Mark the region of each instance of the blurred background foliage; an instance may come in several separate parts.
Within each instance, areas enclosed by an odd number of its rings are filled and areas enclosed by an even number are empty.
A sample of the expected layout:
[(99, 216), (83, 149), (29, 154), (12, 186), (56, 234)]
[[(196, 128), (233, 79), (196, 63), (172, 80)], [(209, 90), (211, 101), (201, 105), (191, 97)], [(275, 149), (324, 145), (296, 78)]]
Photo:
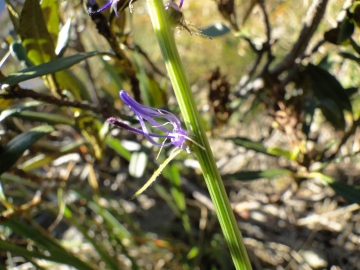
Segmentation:
[[(88, 16), (87, 9), (96, 10), (106, 2), (89, 3), (80, 1), (34, 0), (15, 1), (7, 0), (1, 4), (0, 96), (0, 269), (232, 269), (232, 263), (195, 157), (184, 153), (167, 166), (155, 184), (135, 200), (128, 200), (168, 155), (170, 150), (163, 151), (157, 161), (158, 148), (152, 147), (141, 137), (123, 130), (111, 129), (105, 120), (112, 116), (136, 125), (137, 121), (129, 110), (123, 106), (118, 97), (119, 89), (126, 89), (139, 101), (149, 106), (166, 108), (175, 113), (179, 112), (146, 9), (146, 1), (136, 1), (130, 14), (127, 1), (118, 2), (119, 19), (109, 10)], [(360, 143), (359, 48), (360, 1), (297, 1), (259, 0), (245, 1), (218, 0), (214, 1), (185, 1), (182, 11), (184, 16), (174, 28), (179, 51), (206, 128), (254, 269), (360, 269), (360, 198), (359, 157)]]

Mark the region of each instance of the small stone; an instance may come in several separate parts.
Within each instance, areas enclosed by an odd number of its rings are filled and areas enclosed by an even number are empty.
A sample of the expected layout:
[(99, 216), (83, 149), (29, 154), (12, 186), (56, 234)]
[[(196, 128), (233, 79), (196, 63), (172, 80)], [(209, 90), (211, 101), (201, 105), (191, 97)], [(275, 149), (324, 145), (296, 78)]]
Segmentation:
[(316, 269), (326, 268), (328, 265), (327, 261), (325, 260), (323, 255), (318, 251), (310, 250), (306, 250), (302, 252), (301, 253), (301, 254), (304, 259), (309, 265), (311, 268)]

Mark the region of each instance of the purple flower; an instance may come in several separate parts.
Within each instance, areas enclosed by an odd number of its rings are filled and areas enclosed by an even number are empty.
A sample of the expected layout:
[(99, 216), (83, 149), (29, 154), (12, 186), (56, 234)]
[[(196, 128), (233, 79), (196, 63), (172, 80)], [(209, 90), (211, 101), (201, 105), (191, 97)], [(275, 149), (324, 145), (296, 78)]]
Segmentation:
[[(109, 2), (104, 5), (104, 6), (99, 9), (94, 11), (90, 8), (88, 11), (88, 14), (91, 15), (102, 12), (104, 10), (110, 7), (114, 10), (115, 14), (119, 19), (120, 15), (118, 12), (117, 5), (117, 3), (121, 1), (122, 0), (110, 0)], [(92, 0), (88, 2), (91, 4), (96, 2), (94, 1), (96, 0)], [(130, 3), (132, 2), (131, 0)]]
[(165, 5), (165, 9), (168, 10), (169, 8), (170, 7), (171, 7), (175, 10), (179, 12), (181, 12), (180, 10), (183, 4), (183, 1), (185, 0), (181, 0), (179, 5), (175, 4), (177, 3), (171, 2)]
[[(125, 91), (121, 89), (120, 93), (120, 97), (126, 105), (128, 105), (134, 112), (138, 118), (141, 124), (142, 130), (132, 127), (112, 117), (107, 120), (110, 123), (114, 125), (119, 127), (124, 128), (133, 132), (144, 135), (148, 141), (157, 146), (166, 146), (173, 145), (178, 148), (183, 148), (181, 149), (187, 150), (186, 139), (191, 140), (188, 136), (187, 132), (183, 129), (182, 129), (180, 120), (173, 114), (165, 110), (160, 109), (156, 109), (145, 106), (138, 103)], [(151, 133), (145, 123), (145, 121), (151, 124), (151, 129), (155, 129), (159, 130), (161, 134)], [(165, 139), (163, 143), (159, 143), (154, 140), (154, 138), (161, 138)], [(165, 121), (158, 122), (160, 119)], [(166, 140), (170, 140), (171, 141), (166, 143)]]
[[(106, 9), (110, 7), (112, 7), (115, 12), (116, 16), (119, 18), (120, 16), (118, 12), (117, 5), (117, 3), (121, 1), (122, 0), (110, 0), (109, 2), (99, 9), (95, 11), (92, 11), (90, 8), (88, 12), (90, 16), (91, 15), (101, 12)], [(170, 6), (177, 10), (178, 11), (180, 11), (181, 6), (182, 8), (183, 2), (185, 0), (180, 0), (180, 3), (178, 7), (177, 4), (176, 4), (172, 2), (166, 5), (166, 9)], [(130, 11), (131, 13), (133, 8), (132, 3), (135, 0), (130, 0), (129, 5)], [(94, 5), (95, 1), (96, 0), (89, 0), (90, 5)]]

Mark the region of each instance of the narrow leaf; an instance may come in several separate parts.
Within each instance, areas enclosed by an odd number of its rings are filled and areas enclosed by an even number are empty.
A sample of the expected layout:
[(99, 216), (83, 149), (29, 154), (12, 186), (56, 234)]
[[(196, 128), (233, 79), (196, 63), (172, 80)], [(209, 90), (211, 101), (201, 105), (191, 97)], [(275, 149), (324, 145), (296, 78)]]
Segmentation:
[(121, 142), (117, 139), (109, 137), (107, 137), (106, 140), (106, 144), (111, 148), (118, 154), (122, 157), (128, 161), (130, 161), (131, 157), (131, 153), (122, 146)]
[(360, 58), (351, 53), (345, 52), (341, 52), (338, 54), (347, 59), (348, 59), (352, 60), (358, 63), (359, 65), (360, 63)]
[(41, 102), (36, 101), (33, 101), (25, 103), (20, 106), (15, 107), (10, 109), (7, 109), (1, 112), (0, 117), (0, 122), (1, 122), (8, 117), (15, 114), (20, 112), (24, 110), (30, 109), (34, 107), (36, 107), (42, 104)]
[(333, 127), (339, 130), (344, 130), (346, 122), (345, 121), (345, 116), (343, 111), (333, 100), (324, 98), (325, 99), (318, 100), (317, 103), (317, 107), (319, 107), (320, 108), (322, 113), (327, 120), (328, 121), (333, 125)]
[(45, 75), (54, 73), (62, 70), (67, 69), (89, 57), (101, 54), (97, 52), (90, 52), (88, 53), (79, 53), (75, 55), (70, 56), (53, 60), (44, 64), (27, 68), (12, 74), (3, 79), (0, 80), (0, 84), (7, 84), (11, 86), (19, 83), (26, 80)]
[(25, 120), (43, 122), (52, 125), (63, 124), (73, 126), (75, 125), (75, 121), (68, 117), (63, 116), (59, 115), (46, 113), (29, 111), (24, 111), (17, 113), (13, 114), (14, 117), (17, 117)]
[(243, 137), (228, 137), (230, 138), (226, 138), (226, 140), (230, 140), (234, 142), (237, 146), (238, 145), (245, 147), (247, 149), (254, 150), (257, 152), (258, 152), (269, 155), (273, 155), (268, 153), (267, 150), (267, 149), (262, 143), (253, 141), (247, 138)]
[(26, 0), (23, 7), (20, 17), (19, 30), (19, 34), (22, 40), (23, 45), (26, 49), (29, 59), (36, 65), (48, 62), (56, 57), (54, 44), (49, 33), (47, 29), (42, 10), (40, 6), (40, 2), (37, 0)]
[(237, 173), (232, 174), (222, 175), (222, 179), (225, 180), (247, 181), (256, 180), (256, 179), (265, 178), (269, 178), (267, 179), (283, 176), (289, 175), (293, 175), (293, 174), (290, 170), (284, 169), (268, 169), (270, 170), (256, 171), (244, 171)]
[(11, 42), (10, 49), (11, 55), (18, 61), (22, 63), (25, 63), (26, 67), (30, 67), (34, 65), (32, 61), (28, 58), (27, 53), (22, 43), (18, 42), (13, 42), (12, 44)]
[(22, 155), (26, 149), (27, 149), (35, 142), (45, 135), (55, 130), (50, 126), (39, 126), (32, 129), (13, 138), (4, 148), (0, 153), (0, 174), (1, 174), (8, 170)]
[(76, 216), (75, 218), (73, 214), (71, 211), (68, 207), (66, 207), (65, 212), (65, 217), (70, 220), (72, 224), (74, 224), (77, 228), (84, 236), (93, 246), (94, 248), (98, 253), (102, 260), (107, 266), (105, 269), (114, 269), (114, 270), (118, 269), (118, 265), (115, 259), (109, 254), (108, 250), (105, 250), (105, 249), (102, 243), (98, 241), (93, 237), (91, 237), (88, 233), (88, 229), (83, 226)]
[(271, 156), (282, 156), (288, 159), (293, 160), (294, 158), (292, 153), (284, 149), (277, 147), (271, 147), (267, 148), (260, 142), (256, 142), (244, 137), (228, 137), (230, 138), (226, 138), (226, 140), (230, 140), (234, 142), (237, 145), (239, 145), (246, 148), (247, 149), (251, 150)]
[(311, 177), (320, 179), (324, 184), (325, 185), (330, 186), (337, 194), (350, 201), (354, 203), (356, 203), (360, 204), (360, 186), (352, 186), (339, 182), (336, 181), (331, 177), (318, 172), (314, 172), (309, 175)]
[(54, 44), (56, 44), (59, 32), (60, 22), (59, 5), (58, 0), (42, 0), (41, 3), (41, 8), (43, 13), (45, 24)]
[(0, 239), (0, 250), (3, 249), (3, 250), (12, 251), (20, 255), (29, 256), (31, 257), (44, 259), (61, 263), (73, 266), (79, 269), (93, 269), (93, 268), (69, 252), (64, 248), (57, 242), (49, 236), (43, 233), (36, 230), (32, 227), (19, 221), (13, 220), (8, 221), (3, 224), (9, 227), (14, 232), (24, 237), (29, 238), (35, 242), (38, 245), (46, 249), (49, 253), (49, 255), (45, 255), (39, 252), (31, 252), (26, 249), (20, 247), (15, 245), (8, 244), (4, 246), (3, 240)]
[(331, 74), (327, 71), (315, 65), (309, 64), (306, 68), (306, 70), (310, 76), (313, 91), (315, 96), (319, 99), (325, 99), (325, 98), (333, 100), (343, 110), (347, 110), (351, 112), (352, 110), (352, 106), (350, 101), (343, 87), (337, 79)]
[(71, 143), (62, 147), (56, 152), (52, 154), (48, 155), (41, 154), (30, 159), (25, 162), (20, 166), (22, 170), (27, 171), (35, 169), (49, 163), (58, 158), (69, 153), (75, 152), (79, 147), (85, 144), (85, 141), (78, 141)]
[(217, 37), (222, 36), (230, 32), (231, 30), (228, 26), (222, 23), (218, 23), (213, 25), (212, 25), (203, 29), (202, 28), (202, 33), (207, 36), (212, 37)]

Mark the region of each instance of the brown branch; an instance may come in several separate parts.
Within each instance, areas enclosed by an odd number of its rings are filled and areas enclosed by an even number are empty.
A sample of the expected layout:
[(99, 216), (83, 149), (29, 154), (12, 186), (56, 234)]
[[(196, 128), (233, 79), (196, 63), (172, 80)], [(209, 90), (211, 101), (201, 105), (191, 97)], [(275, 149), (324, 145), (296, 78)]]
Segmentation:
[(235, 10), (235, 1), (233, 0), (218, 0), (217, 3), (218, 9), (219, 11), (223, 16), (231, 25), (233, 29), (237, 32), (240, 31), (239, 27), (237, 24), (237, 18)]
[(297, 41), (294, 45), (292, 49), (282, 62), (277, 65), (274, 69), (269, 72), (273, 76), (278, 76), (284, 71), (292, 67), (298, 57), (302, 55), (307, 47), (309, 42), (316, 30), (320, 22), (324, 15), (328, 1), (329, 0), (317, 0), (313, 2), (313, 3), (308, 12), (304, 22), (303, 28), (300, 33), (299, 37)]
[(269, 67), (271, 63), (275, 58), (272, 53), (271, 46), (277, 41), (272, 40), (271, 35), (271, 28), (268, 14), (266, 10), (265, 1), (263, 0), (258, 0), (258, 3), (263, 13), (266, 32), (266, 36), (267, 38), (266, 42), (264, 42), (262, 46), (262, 50), (267, 52), (267, 62), (265, 66), (266, 72), (268, 71), (268, 67)]
[(138, 79), (136, 76), (136, 72), (131, 62), (127, 57), (124, 52), (120, 47), (120, 43), (117, 38), (116, 34), (114, 32), (111, 28), (109, 23), (105, 16), (101, 13), (97, 12), (92, 12), (92, 10), (97, 10), (98, 6), (96, 4), (93, 6), (89, 6), (89, 14), (92, 20), (95, 24), (99, 34), (101, 34), (108, 42), (111, 48), (120, 62), (123, 66), (126, 74), (130, 81), (135, 100), (141, 103), (140, 88), (140, 84)]
[(102, 115), (106, 118), (114, 116), (113, 110), (112, 106), (107, 106), (110, 104), (104, 104), (100, 107), (83, 101), (72, 101), (65, 99), (59, 99), (53, 96), (45, 95), (34, 91), (30, 89), (24, 89), (17, 85), (14, 85), (9, 88), (5, 94), (0, 94), (0, 98), (7, 99), (12, 99), (16, 98), (20, 99), (27, 98), (31, 98), (35, 100), (44, 102), (60, 106), (65, 106), (89, 110)]
[(0, 224), (6, 221), (25, 213), (29, 213), (31, 209), (41, 204), (44, 195), (44, 191), (45, 185), (43, 185), (41, 190), (37, 190), (35, 193), (34, 197), (29, 201), (27, 203), (23, 204), (18, 207), (12, 204), (12, 208), (6, 210), (0, 213)]
[(270, 44), (271, 36), (271, 29), (269, 20), (265, 5), (265, 1), (263, 0), (258, 0), (258, 3), (263, 13), (265, 25), (266, 31), (267, 40)]

